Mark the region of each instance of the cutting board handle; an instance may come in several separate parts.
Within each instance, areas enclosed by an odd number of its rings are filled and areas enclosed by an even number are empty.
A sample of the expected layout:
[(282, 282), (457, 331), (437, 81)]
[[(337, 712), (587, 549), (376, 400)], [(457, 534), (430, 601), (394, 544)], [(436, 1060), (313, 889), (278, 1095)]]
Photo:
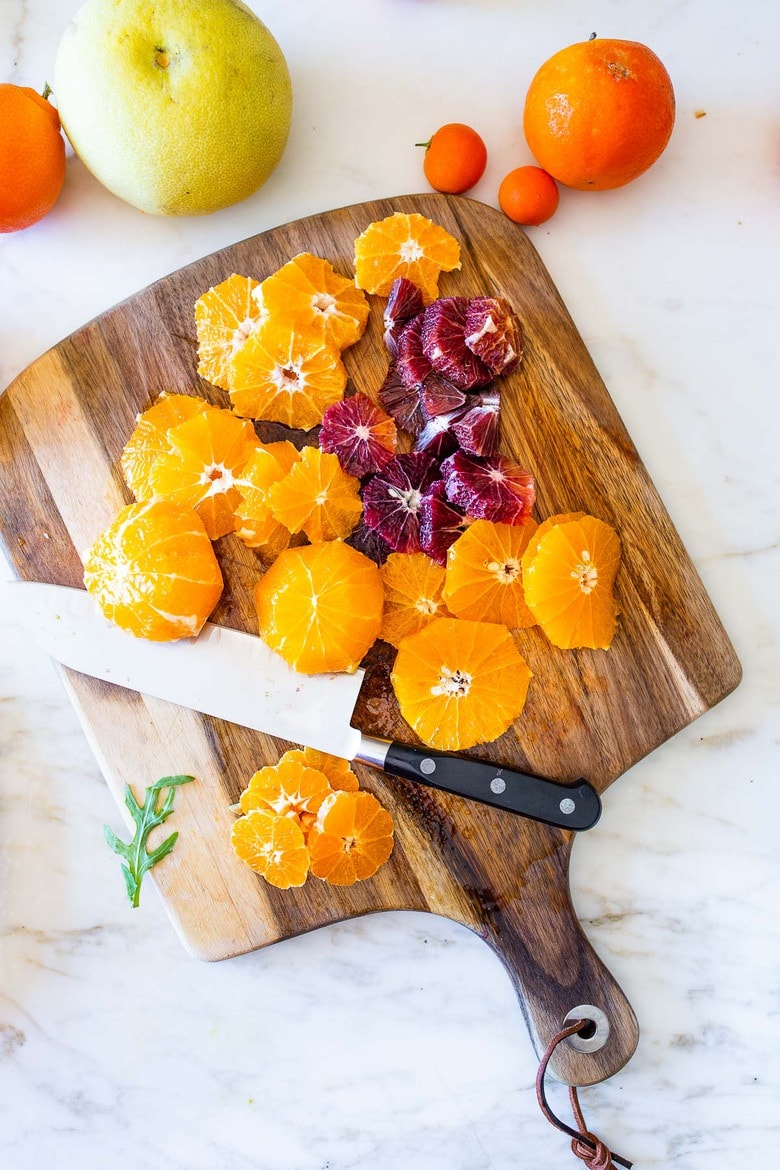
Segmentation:
[(486, 906), (485, 925), (478, 930), (503, 961), (516, 988), (536, 1052), (541, 1054), (573, 1008), (591, 1004), (603, 1011), (609, 1026), (606, 1041), (595, 1051), (579, 1051), (570, 1040), (559, 1045), (550, 1063), (551, 1073), (570, 1085), (590, 1085), (611, 1077), (627, 1063), (636, 1049), (639, 1035), (638, 1024), (630, 1003), (583, 933), (572, 904), (568, 884), (568, 868), (572, 836), (542, 825), (538, 830), (549, 834), (550, 851), (541, 865), (527, 872), (520, 888), (501, 905)]

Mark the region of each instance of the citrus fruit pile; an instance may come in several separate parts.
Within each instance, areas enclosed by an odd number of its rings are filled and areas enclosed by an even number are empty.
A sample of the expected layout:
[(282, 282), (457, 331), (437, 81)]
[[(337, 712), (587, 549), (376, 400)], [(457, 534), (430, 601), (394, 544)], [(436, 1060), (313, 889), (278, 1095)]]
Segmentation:
[(372, 876), (389, 857), (393, 848), (393, 819), (372, 794), (360, 790), (357, 778), (344, 760), (307, 748), (286, 752), (275, 766), (264, 767), (253, 775), (239, 800), (240, 814), (231, 833), (234, 853), (273, 886), (284, 889), (303, 885), (309, 874), (336, 886), (348, 886)]
[[(123, 512), (90, 550), (85, 579), (109, 618), (141, 637), (170, 638), (196, 635), (220, 596), (221, 576), (210, 542), (234, 534), (257, 553), (264, 568), (254, 592), (260, 636), (296, 670), (306, 673), (354, 671), (379, 637), (398, 649), (391, 679), (402, 715), (424, 743), (447, 750), (468, 748), (501, 736), (523, 710), (531, 674), (510, 633), (536, 625), (558, 649), (609, 647), (617, 625), (613, 588), (621, 544), (609, 525), (582, 512), (557, 515), (536, 526), (534, 476), (500, 450), (500, 384), (523, 360), (523, 329), (509, 302), (499, 297), (438, 297), (439, 274), (460, 267), (460, 245), (444, 229), (419, 215), (396, 214), (368, 226), (355, 242), (355, 279), (338, 274), (327, 260), (302, 252), (262, 281), (234, 273), (195, 303), (199, 372), (229, 394), (231, 409), (190, 394), (161, 395), (139, 418), (121, 457), (122, 471), (138, 502)], [(237, 841), (271, 882), (300, 884), (309, 872), (341, 883), (351, 871), (335, 838), (381, 829), (367, 793), (356, 803), (323, 787), (283, 788), (303, 762), (288, 759), (281, 772), (261, 771), (246, 791), (267, 793), (236, 828)], [(382, 387), (344, 397), (348, 378), (340, 354), (366, 331), (369, 309), (364, 291), (387, 296), (383, 327), (390, 365)], [(269, 420), (291, 428), (291, 439), (261, 444), (252, 420)], [(292, 433), (319, 427), (317, 446)], [(355, 853), (352, 880), (369, 875)], [(261, 785), (272, 780), (279, 791), (272, 799)]]

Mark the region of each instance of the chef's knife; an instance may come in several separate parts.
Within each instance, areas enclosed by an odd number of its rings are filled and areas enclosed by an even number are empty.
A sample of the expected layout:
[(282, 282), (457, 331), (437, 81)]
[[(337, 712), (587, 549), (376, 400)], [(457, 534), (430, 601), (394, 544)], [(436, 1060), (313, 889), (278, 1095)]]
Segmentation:
[(207, 622), (198, 638), (158, 644), (134, 638), (106, 620), (89, 594), (82, 590), (41, 583), (15, 582), (2, 586), (3, 609), (18, 619), (53, 658), (69, 668), (114, 684), (353, 761), (360, 761), (389, 773), (553, 825), (574, 830), (587, 830), (599, 820), (601, 805), (597, 792), (584, 780), (563, 784), (495, 764), (365, 736), (350, 723), (363, 679), (362, 669), (352, 674), (304, 675), (294, 671), (258, 637)]

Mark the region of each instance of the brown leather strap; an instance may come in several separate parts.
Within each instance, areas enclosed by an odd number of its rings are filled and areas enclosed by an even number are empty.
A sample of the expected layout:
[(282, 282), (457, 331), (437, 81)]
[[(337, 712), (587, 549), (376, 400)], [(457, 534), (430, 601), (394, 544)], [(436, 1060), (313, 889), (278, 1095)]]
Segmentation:
[(582, 1029), (588, 1021), (576, 1020), (563, 1027), (551, 1040), (542, 1056), (536, 1078), (536, 1087), (537, 1099), (544, 1115), (551, 1124), (572, 1138), (572, 1152), (591, 1170), (616, 1170), (616, 1163), (628, 1170), (634, 1165), (624, 1158), (611, 1152), (605, 1144), (595, 1135), (587, 1130), (575, 1086), (569, 1086), (569, 1093), (571, 1106), (578, 1129), (574, 1129), (556, 1117), (546, 1099), (544, 1084), (548, 1064), (555, 1050), (559, 1044)]

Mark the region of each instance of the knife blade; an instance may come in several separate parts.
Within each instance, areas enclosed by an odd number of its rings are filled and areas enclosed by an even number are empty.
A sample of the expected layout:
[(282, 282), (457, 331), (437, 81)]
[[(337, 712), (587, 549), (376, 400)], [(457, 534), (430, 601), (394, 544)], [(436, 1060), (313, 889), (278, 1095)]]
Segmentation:
[(368, 737), (350, 724), (365, 673), (300, 675), (256, 636), (207, 622), (197, 638), (165, 643), (145, 642), (109, 623), (87, 591), (43, 583), (18, 581), (2, 584), (3, 609), (24, 626), (34, 640), (63, 666), (104, 681), (353, 761), (366, 763), (391, 775), (417, 782), (559, 827), (581, 831), (594, 826), (602, 811), (599, 795), (584, 779), (568, 785), (480, 760)]

